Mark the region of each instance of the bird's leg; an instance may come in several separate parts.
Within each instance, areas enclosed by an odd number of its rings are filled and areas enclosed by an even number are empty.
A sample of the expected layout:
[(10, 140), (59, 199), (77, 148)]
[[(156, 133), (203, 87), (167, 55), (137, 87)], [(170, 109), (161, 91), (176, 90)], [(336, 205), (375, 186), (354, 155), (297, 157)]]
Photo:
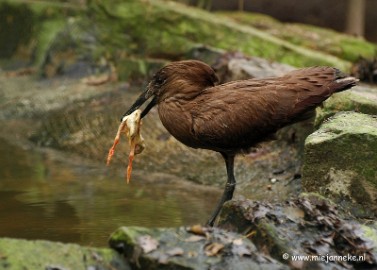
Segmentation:
[(206, 224), (212, 227), (222, 207), (225, 202), (232, 199), (236, 184), (236, 181), (234, 175), (234, 160), (235, 156), (236, 155), (232, 154), (221, 153), (225, 161), (227, 173), (227, 181), (225, 187), (224, 192), (213, 213), (211, 217)]

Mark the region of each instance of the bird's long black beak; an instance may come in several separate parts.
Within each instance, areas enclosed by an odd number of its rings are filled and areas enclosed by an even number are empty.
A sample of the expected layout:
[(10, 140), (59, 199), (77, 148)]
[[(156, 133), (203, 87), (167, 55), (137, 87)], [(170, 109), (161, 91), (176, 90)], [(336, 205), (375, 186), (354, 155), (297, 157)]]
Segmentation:
[[(153, 96), (152, 92), (150, 90), (148, 86), (147, 88), (137, 99), (126, 113), (124, 113), (120, 120), (123, 121), (124, 117), (132, 113), (136, 110), (140, 108), (149, 98)], [(152, 100), (141, 113), (141, 118), (143, 118), (157, 102), (157, 99), (155, 95)]]

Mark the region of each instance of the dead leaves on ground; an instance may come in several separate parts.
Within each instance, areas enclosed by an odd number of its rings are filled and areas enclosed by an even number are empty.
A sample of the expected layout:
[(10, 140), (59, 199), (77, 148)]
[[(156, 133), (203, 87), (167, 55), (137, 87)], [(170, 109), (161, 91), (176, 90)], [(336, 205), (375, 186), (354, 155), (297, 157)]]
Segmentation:
[(187, 228), (187, 231), (193, 233), (197, 235), (200, 235), (207, 236), (207, 234), (210, 230), (210, 228), (202, 226), (202, 225), (197, 224)]
[(348, 262), (336, 261), (344, 267), (350, 267), (350, 264), (365, 263), (372, 265), (376, 265), (377, 261), (373, 253), (373, 244), (364, 237), (364, 234), (360, 226), (352, 223), (339, 217), (339, 213), (334, 205), (325, 200), (310, 200), (305, 198), (301, 198), (296, 201), (297, 206), (301, 208), (305, 213), (304, 224), (301, 225), (304, 226), (318, 227), (322, 232), (312, 243), (308, 241), (301, 243), (305, 251), (310, 254), (328, 254), (335, 251), (335, 255), (339, 255), (346, 256), (350, 254), (357, 256), (361, 255), (365, 256), (365, 261), (361, 262), (352, 261)]
[(219, 254), (220, 252), (225, 246), (224, 244), (216, 242), (212, 242), (205, 246), (204, 250), (206, 255), (209, 256), (215, 256)]
[(199, 225), (194, 225), (187, 228), (187, 232), (194, 234), (185, 239), (186, 242), (195, 242), (205, 240), (206, 242), (204, 246), (204, 255), (211, 257), (221, 255), (224, 250), (227, 249), (226, 253), (236, 255), (241, 257), (246, 256), (251, 256), (252, 252), (248, 246), (244, 242), (242, 238), (234, 238), (227, 234), (223, 234), (219, 232), (214, 232), (213, 228), (206, 227)]
[[(252, 244), (246, 242), (248, 241), (237, 235), (217, 229), (206, 227), (199, 225), (195, 225), (186, 228), (178, 233), (177, 236), (176, 246), (169, 246), (164, 240), (160, 240), (148, 235), (142, 235), (137, 238), (137, 246), (139, 246), (140, 253), (138, 253), (136, 260), (137, 261), (141, 254), (149, 254), (155, 258), (160, 264), (168, 264), (170, 257), (182, 256), (188, 258), (193, 258), (201, 256), (214, 257), (227, 256), (232, 255), (240, 257), (249, 257), (253, 254), (254, 248)], [(179, 236), (184, 234), (184, 237)]]

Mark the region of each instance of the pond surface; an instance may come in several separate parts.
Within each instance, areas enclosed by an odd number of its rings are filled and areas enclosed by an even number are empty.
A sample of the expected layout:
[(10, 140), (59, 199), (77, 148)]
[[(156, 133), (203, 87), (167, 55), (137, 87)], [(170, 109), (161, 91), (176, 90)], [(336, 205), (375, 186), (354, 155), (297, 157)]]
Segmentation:
[(143, 173), (134, 168), (131, 183), (127, 185), (124, 179), (123, 172), (108, 171), (103, 164), (94, 164), (78, 157), (51, 150), (30, 148), (26, 149), (11, 144), (0, 138), (0, 237), (7, 237), (31, 239), (42, 239), (65, 242), (69, 242), (92, 246), (107, 246), (107, 239), (114, 230), (121, 226), (167, 227), (203, 223), (207, 220), (221, 193), (218, 189), (194, 185), (183, 180), (169, 175)]

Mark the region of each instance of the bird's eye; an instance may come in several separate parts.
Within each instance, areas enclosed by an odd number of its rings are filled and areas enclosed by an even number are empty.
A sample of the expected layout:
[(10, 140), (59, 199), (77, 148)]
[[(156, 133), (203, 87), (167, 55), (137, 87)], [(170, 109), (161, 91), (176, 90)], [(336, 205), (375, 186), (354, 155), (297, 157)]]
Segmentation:
[(154, 80), (155, 84), (155, 85), (160, 86), (164, 84), (166, 80), (166, 78), (162, 76), (156, 76)]

